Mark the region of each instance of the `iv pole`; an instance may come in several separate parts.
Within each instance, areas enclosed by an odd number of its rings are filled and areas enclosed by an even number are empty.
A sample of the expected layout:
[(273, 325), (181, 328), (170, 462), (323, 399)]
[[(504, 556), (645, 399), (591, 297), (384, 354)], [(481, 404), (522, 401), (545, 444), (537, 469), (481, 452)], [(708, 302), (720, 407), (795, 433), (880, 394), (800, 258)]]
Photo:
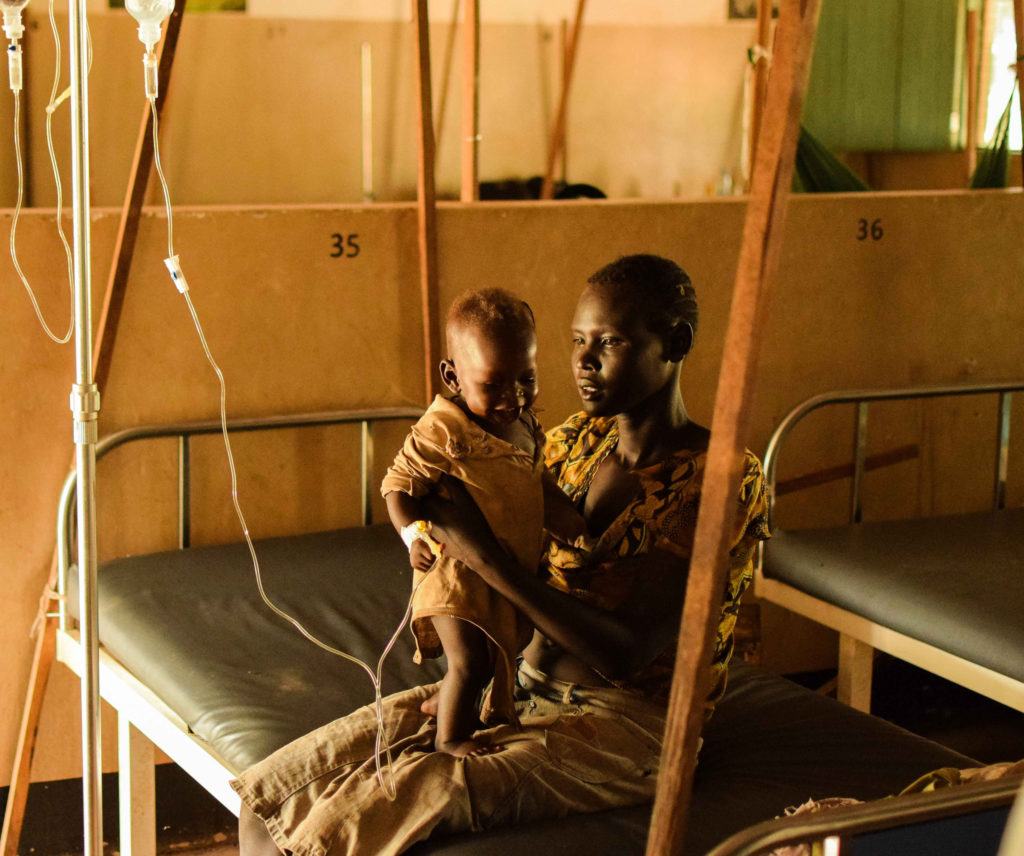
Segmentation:
[(74, 421), (74, 439), (76, 454), (77, 493), (78, 558), (80, 601), (81, 693), (83, 781), (84, 856), (103, 856), (99, 714), (100, 710), (99, 689), (96, 521), (95, 506), (95, 447), (98, 434), (99, 392), (93, 378), (92, 353), (91, 272), (88, 122), (87, 39), (86, 0), (69, 0), (69, 42), (70, 50), (73, 218), (73, 264), (76, 329), (75, 337), (76, 381), (72, 388), (70, 403)]

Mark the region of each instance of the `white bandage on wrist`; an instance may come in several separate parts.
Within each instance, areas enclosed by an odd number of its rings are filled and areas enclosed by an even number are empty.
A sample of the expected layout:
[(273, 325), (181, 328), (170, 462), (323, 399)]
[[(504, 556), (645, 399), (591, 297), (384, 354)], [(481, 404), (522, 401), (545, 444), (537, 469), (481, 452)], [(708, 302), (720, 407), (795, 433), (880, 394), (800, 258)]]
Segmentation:
[(418, 520), (400, 528), (400, 535), (407, 548), (411, 550), (413, 543), (419, 540), (427, 544), (434, 556), (440, 556), (443, 551), (443, 545), (430, 535), (432, 526), (429, 521)]

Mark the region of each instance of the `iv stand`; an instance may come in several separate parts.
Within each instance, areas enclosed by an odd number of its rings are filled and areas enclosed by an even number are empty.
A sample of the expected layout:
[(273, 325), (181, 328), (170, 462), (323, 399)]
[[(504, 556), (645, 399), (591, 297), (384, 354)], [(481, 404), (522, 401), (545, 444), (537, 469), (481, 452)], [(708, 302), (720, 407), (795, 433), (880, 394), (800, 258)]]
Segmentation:
[(70, 396), (76, 454), (78, 550), (80, 602), (81, 692), (83, 779), (84, 856), (103, 856), (101, 788), (100, 722), (95, 485), (95, 450), (98, 434), (99, 392), (93, 378), (92, 342), (89, 159), (86, 0), (69, 0), (69, 41), (70, 51), (73, 215), (73, 260), (76, 331), (76, 380)]

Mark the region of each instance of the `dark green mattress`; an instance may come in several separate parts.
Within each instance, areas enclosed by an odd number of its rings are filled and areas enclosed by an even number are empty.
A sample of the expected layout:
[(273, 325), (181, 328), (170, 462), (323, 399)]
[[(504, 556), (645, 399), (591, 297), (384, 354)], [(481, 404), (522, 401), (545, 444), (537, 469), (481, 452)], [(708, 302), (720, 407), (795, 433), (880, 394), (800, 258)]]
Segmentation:
[[(230, 765), (239, 771), (294, 738), (372, 700), (370, 682), (360, 670), (315, 648), (263, 605), (255, 587), (248, 552), (242, 544), (125, 558), (105, 564), (100, 571), (100, 636), (104, 648), (150, 688)], [(973, 761), (876, 718), (855, 711), (760, 670), (740, 665), (732, 669), (729, 690), (707, 728), (696, 779), (688, 853), (701, 853), (733, 833), (811, 797), (846, 796), (868, 799), (892, 794), (929, 769), (950, 765), (971, 766)], [(329, 642), (372, 661), (403, 613), (411, 576), (402, 544), (389, 527), (376, 526), (258, 542), (265, 584), (273, 599)], [(649, 808), (641, 807), (434, 840), (410, 852), (467, 856), (531, 852), (621, 856), (643, 852)], [(439, 678), (437, 664), (419, 668), (411, 662), (412, 642), (406, 631), (385, 669), (385, 693)]]
[(858, 524), (826, 529), (777, 532), (766, 548), (765, 576), (786, 583), (806, 593), (909, 636), (1020, 681), (1024, 681), (1024, 508), (935, 518)]

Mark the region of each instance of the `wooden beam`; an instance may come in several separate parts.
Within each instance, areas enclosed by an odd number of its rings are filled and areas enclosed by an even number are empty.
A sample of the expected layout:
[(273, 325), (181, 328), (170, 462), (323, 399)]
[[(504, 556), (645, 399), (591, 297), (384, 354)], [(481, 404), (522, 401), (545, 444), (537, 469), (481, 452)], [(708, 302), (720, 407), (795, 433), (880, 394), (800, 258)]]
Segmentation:
[(991, 0), (982, 0), (981, 10), (979, 79), (978, 90), (981, 94), (979, 98), (979, 135), (983, 134), (988, 122), (988, 101), (987, 94), (990, 88), (993, 63), (991, 49), (995, 20), (995, 2)]
[(756, 38), (757, 53), (754, 59), (754, 83), (753, 102), (751, 110), (751, 125), (749, 145), (749, 163), (754, 164), (756, 157), (756, 149), (762, 124), (770, 69), (770, 39), (773, 4), (773, 0), (758, 0)]
[[(96, 384), (102, 389), (107, 381), (138, 232), (139, 220), (152, 167), (152, 119), (148, 103), (144, 110), (115, 246), (112, 265), (94, 342), (93, 369)], [(40, 613), (42, 618), (26, 693), (0, 842), (0, 856), (17, 856), (31, 776), (31, 764), (35, 749), (43, 700), (55, 653), (57, 620), (49, 610), (57, 578), (57, 558), (54, 554)], [(177, 43), (183, 18), (184, 3), (179, 3), (169, 18), (165, 35), (158, 49), (159, 96), (156, 109), (161, 113), (168, 91)]]
[[(1014, 0), (1014, 15), (1016, 42), (1016, 61), (1018, 92), (1018, 101), (1022, 122), (1024, 128), (1024, 0)], [(1022, 157), (1022, 167), (1021, 174), (1023, 186), (1024, 184), (1024, 157)]]
[(428, 5), (426, 0), (412, 0), (415, 29), (417, 112), (418, 134), (417, 158), (418, 172), (417, 183), (418, 237), (419, 250), (425, 391), (425, 397), (428, 404), (440, 388), (438, 369), (440, 358), (439, 311), (438, 302), (435, 166), (435, 143), (433, 129)]
[(801, 115), (821, 0), (783, 0), (767, 103), (753, 174), (717, 392), (701, 500), (681, 623), (657, 789), (647, 849), (648, 856), (665, 856), (682, 852), (699, 739), (704, 721), (704, 707), (709, 687), (711, 658), (720, 616), (728, 558), (738, 505), (736, 499), (742, 475), (745, 443), (761, 340), (779, 261)]
[(577, 0), (576, 14), (571, 39), (567, 51), (566, 64), (555, 123), (549, 144), (548, 155), (541, 195), (541, 199), (552, 199), (554, 195), (554, 176), (559, 155), (565, 144), (567, 113), (573, 75), (581, 36), (586, 0)]
[[(118, 231), (115, 239), (113, 261), (101, 310), (94, 344), (93, 359), (96, 382), (102, 392), (108, 378), (138, 234), (139, 224), (153, 163), (152, 118), (148, 103), (144, 109), (137, 139)], [(166, 32), (158, 48), (159, 95), (156, 103), (158, 116), (162, 116), (168, 93), (179, 34), (183, 19), (184, 3), (179, 2), (168, 20)]]
[(966, 63), (967, 67), (966, 82), (966, 115), (965, 166), (968, 183), (972, 177), (976, 167), (979, 138), (979, 55), (980, 15), (978, 8), (968, 8), (966, 15)]
[(443, 58), (437, 116), (435, 124), (435, 148), (440, 151), (444, 132), (455, 48), (455, 44), (459, 26), (459, 11), (462, 0), (453, 0), (450, 25), (447, 32)]
[[(42, 706), (48, 679), (55, 656), (57, 620), (44, 617), (44, 622), (38, 631), (23, 710), (0, 840), (0, 855), (5, 856), (17, 856), (26, 809), (32, 762), (35, 750)], [(47, 609), (50, 605), (48, 600), (42, 609)]]
[[(776, 497), (853, 477), (856, 466), (852, 463), (823, 469), (777, 482), (775, 490)], [(920, 446), (916, 444), (909, 444), (867, 457), (864, 462), (864, 473), (920, 458)]]
[[(572, 34), (570, 30), (568, 19), (561, 17), (559, 21), (558, 33), (559, 45), (559, 55), (561, 82), (561, 86), (565, 87), (569, 65)], [(557, 172), (561, 181), (567, 183), (568, 168), (567, 151), (567, 139), (564, 133), (560, 146), (558, 160)], [(566, 119), (566, 127), (568, 124), (568, 119)]]
[(462, 111), (461, 199), (465, 203), (479, 200), (479, 165), (478, 161), (480, 137), (479, 122), (479, 71), (480, 49), (480, 0), (467, 0), (463, 30)]

